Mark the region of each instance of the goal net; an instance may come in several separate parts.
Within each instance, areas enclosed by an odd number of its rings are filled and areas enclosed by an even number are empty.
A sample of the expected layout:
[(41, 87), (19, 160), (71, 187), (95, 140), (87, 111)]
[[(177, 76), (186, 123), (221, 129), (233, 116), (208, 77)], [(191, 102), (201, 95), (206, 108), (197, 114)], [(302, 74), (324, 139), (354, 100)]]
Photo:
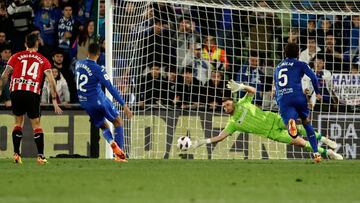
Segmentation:
[[(114, 85), (119, 88), (136, 115), (130, 120), (125, 119), (125, 149), (130, 158), (171, 159), (189, 158), (200, 159), (289, 159), (309, 157), (309, 153), (300, 148), (272, 141), (263, 136), (247, 133), (236, 132), (220, 143), (203, 145), (195, 151), (181, 152), (176, 148), (177, 139), (182, 136), (189, 136), (193, 141), (216, 136), (224, 128), (229, 118), (220, 105), (225, 97), (241, 98), (246, 93), (231, 94), (225, 85), (230, 79), (253, 86), (257, 91), (252, 103), (263, 110), (277, 112), (278, 108), (272, 94), (273, 73), (276, 66), (284, 57), (284, 47), (289, 42), (296, 42), (301, 49), (300, 60), (308, 63), (319, 79), (321, 93), (323, 97), (321, 101), (315, 101), (309, 79), (303, 77), (303, 88), (308, 94), (312, 124), (317, 131), (338, 143), (338, 148), (334, 150), (348, 159), (359, 159), (360, 131), (360, 76), (359, 72), (360, 4), (356, 1), (269, 1), (223, 0), (157, 0), (153, 1), (124, 0), (107, 3), (107, 14), (111, 21), (106, 37), (107, 57)], [(261, 128), (265, 123), (255, 123)]]

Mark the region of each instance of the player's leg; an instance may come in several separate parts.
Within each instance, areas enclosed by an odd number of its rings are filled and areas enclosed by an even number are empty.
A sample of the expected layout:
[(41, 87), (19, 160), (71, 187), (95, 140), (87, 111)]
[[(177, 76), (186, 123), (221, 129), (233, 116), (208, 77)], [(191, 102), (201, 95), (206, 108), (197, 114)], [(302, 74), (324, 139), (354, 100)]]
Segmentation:
[(308, 140), (314, 153), (314, 161), (318, 163), (319, 162), (321, 161), (321, 156), (319, 152), (318, 151), (318, 146), (317, 148), (318, 143), (315, 134), (315, 132), (311, 124), (309, 118), (308, 120), (309, 110), (307, 106), (307, 102), (306, 100), (303, 102), (299, 102), (299, 104), (297, 107), (297, 112), (299, 113), (299, 117), (300, 117), (302, 121), (302, 125), (304, 126)]
[(100, 127), (102, 130), (103, 135), (106, 140), (110, 145), (112, 149), (114, 154), (115, 154), (115, 161), (123, 162), (127, 162), (125, 154), (117, 144), (113, 138), (113, 137), (108, 124), (104, 120), (104, 122)]
[[(313, 151), (309, 142), (305, 140), (301, 137), (299, 136), (294, 139), (291, 138), (286, 130), (281, 128), (276, 129), (278, 130), (272, 130), (274, 131), (270, 132), (268, 138), (275, 141), (282, 143), (299, 146), (310, 152), (314, 152)], [(318, 147), (318, 151), (323, 157), (327, 157), (328, 155), (333, 159), (340, 159), (339, 156), (341, 156), (332, 151), (327, 150), (321, 147)]]
[[(105, 140), (110, 144), (112, 143), (114, 139), (113, 140), (113, 136), (108, 125), (106, 121), (104, 120), (103, 124), (99, 127), (102, 129), (102, 133)], [(95, 126), (97, 126), (96, 123)]]
[[(334, 141), (326, 137), (319, 133), (320, 132), (315, 131), (315, 134), (317, 141), (321, 141), (322, 142), (328, 146), (333, 149), (336, 149), (337, 147), (337, 143)], [(298, 133), (303, 136), (307, 134), (305, 128), (301, 125), (297, 125)]]
[(47, 163), (47, 161), (44, 155), (44, 135), (43, 130), (41, 126), (40, 119), (40, 96), (36, 94), (30, 92), (26, 92), (29, 94), (29, 101), (27, 101), (27, 114), (30, 120), (33, 131), (34, 141), (36, 145), (38, 153), (37, 159), (37, 163), (42, 165)]
[(14, 153), (13, 159), (15, 163), (22, 163), (21, 158), (20, 148), (21, 142), (23, 135), (22, 130), (24, 122), (24, 116), (26, 112), (25, 106), (23, 105), (22, 101), (24, 101), (24, 99), (25, 95), (24, 95), (23, 91), (16, 91), (11, 93), (10, 98), (11, 96), (12, 107), (12, 111), (15, 116), (15, 125), (12, 134), (13, 145)]
[(43, 130), (40, 123), (40, 119), (39, 117), (35, 118), (30, 118), (30, 116), (29, 116), (31, 123), (33, 131), (34, 141), (36, 145), (38, 153), (37, 158), (37, 162), (40, 164), (46, 164), (47, 162), (47, 161), (44, 155), (44, 135)]
[(14, 153), (13, 159), (15, 163), (22, 163), (20, 149), (21, 142), (23, 135), (22, 131), (24, 120), (24, 115), (19, 115), (21, 116), (15, 116), (15, 124), (14, 128), (12, 132), (12, 136)]
[(110, 121), (111, 121), (114, 127), (114, 138), (116, 145), (120, 147), (121, 151), (121, 153), (115, 153), (116, 157), (117, 157), (120, 159), (126, 159), (125, 153), (122, 151), (124, 148), (124, 135), (123, 122), (119, 115), (119, 113), (116, 107), (112, 104), (110, 100), (106, 98), (104, 102), (104, 108), (105, 118)]
[[(342, 155), (338, 154), (331, 149), (326, 149), (319, 146), (317, 148), (319, 153), (320, 153), (322, 157), (330, 157), (330, 159), (339, 160), (343, 160), (343, 159)], [(294, 143), (292, 144), (296, 145), (301, 146), (305, 149), (310, 152), (313, 152), (313, 150), (309, 142), (310, 141), (305, 141), (303, 138), (299, 137), (298, 138), (300, 139), (294, 140), (293, 139)]]
[(297, 129), (296, 126), (296, 122), (295, 122), (298, 117), (298, 114), (295, 108), (291, 106), (281, 106), (280, 109), (280, 114), (282, 119), (284, 123), (287, 127), (288, 131), (288, 133), (292, 138), (296, 138), (298, 135)]
[(114, 121), (113, 119), (113, 124), (115, 129), (114, 132), (115, 130), (114, 137), (116, 142), (122, 150), (123, 148), (124, 150), (124, 134), (123, 121), (118, 115)]

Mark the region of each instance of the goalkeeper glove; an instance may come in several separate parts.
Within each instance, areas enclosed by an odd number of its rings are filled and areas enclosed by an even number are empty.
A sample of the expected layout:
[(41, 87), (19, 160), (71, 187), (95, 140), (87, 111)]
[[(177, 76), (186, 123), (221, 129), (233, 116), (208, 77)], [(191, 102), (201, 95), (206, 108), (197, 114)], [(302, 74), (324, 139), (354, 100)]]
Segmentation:
[(231, 79), (227, 84), (227, 88), (231, 89), (231, 92), (234, 93), (240, 91), (238, 90), (242, 90), (245, 89), (245, 85), (242, 83), (240, 83), (240, 84)]
[(193, 149), (195, 149), (205, 144), (207, 144), (211, 143), (211, 139), (209, 138), (207, 139), (199, 140), (195, 140), (192, 146)]

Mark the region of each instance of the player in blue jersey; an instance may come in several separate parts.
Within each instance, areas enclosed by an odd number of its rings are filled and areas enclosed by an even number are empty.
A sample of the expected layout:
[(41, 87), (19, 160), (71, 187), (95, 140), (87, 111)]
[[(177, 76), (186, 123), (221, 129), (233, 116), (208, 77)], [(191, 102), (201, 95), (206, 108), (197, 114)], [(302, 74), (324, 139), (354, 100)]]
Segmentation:
[(288, 132), (291, 137), (296, 138), (298, 134), (296, 126), (296, 121), (299, 117), (301, 119), (314, 154), (314, 162), (321, 162), (321, 157), (317, 147), (317, 142), (314, 130), (308, 118), (309, 112), (306, 95), (303, 93), (301, 81), (305, 73), (310, 78), (316, 94), (317, 99), (321, 99), (320, 91), (319, 90), (317, 77), (307, 64), (298, 60), (299, 52), (299, 48), (297, 44), (293, 43), (288, 43), (285, 48), (285, 53), (286, 59), (279, 63), (275, 71), (274, 76), (276, 91), (276, 100), (279, 106), (281, 116), (284, 122), (288, 127)]
[[(88, 59), (78, 61), (75, 68), (76, 74), (77, 93), (81, 105), (89, 115), (94, 125), (102, 129), (103, 136), (110, 145), (115, 155), (115, 161), (123, 162), (127, 162), (125, 154), (122, 149), (124, 149), (124, 135), (123, 122), (119, 115), (118, 111), (111, 101), (105, 95), (101, 88), (101, 85), (105, 86), (107, 89), (115, 99), (123, 108), (125, 115), (130, 119), (133, 115), (131, 111), (124, 101), (119, 92), (115, 89), (111, 83), (104, 67), (98, 65), (96, 62), (100, 54), (100, 45), (93, 43), (89, 45), (88, 52)], [(114, 138), (105, 119), (105, 118), (114, 124)]]

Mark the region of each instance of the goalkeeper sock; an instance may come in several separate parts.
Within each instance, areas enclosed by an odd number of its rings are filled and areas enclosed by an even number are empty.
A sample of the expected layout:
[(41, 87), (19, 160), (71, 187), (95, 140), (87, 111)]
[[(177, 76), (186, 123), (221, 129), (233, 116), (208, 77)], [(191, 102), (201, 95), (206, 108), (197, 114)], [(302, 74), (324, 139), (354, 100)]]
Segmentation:
[(314, 130), (312, 126), (308, 123), (308, 124), (303, 125), (306, 131), (306, 133), (308, 140), (309, 141), (314, 153), (318, 152), (317, 146), (317, 142)]
[[(325, 148), (319, 147), (317, 148), (319, 153), (321, 153), (322, 156), (326, 157), (327, 155), (327, 150)], [(312, 152), (313, 151), (311, 146), (309, 142), (307, 141), (306, 140), (304, 148), (308, 151)]]
[(103, 136), (108, 143), (109, 143), (110, 145), (113, 140), (113, 138), (112, 133), (111, 133), (109, 128), (104, 129), (102, 130)]
[(23, 134), (22, 131), (22, 127), (18, 126), (15, 126), (12, 133), (13, 145), (14, 153), (20, 154), (20, 146)]
[[(297, 125), (298, 133), (302, 136), (308, 135), (307, 134), (305, 129), (302, 125), (298, 125), (298, 127)], [(319, 133), (315, 131), (316, 138), (319, 142), (321, 139), (322, 135)]]
[(121, 125), (120, 127), (115, 128), (115, 132), (114, 135), (115, 141), (119, 146), (122, 149), (124, 149), (124, 129)]

